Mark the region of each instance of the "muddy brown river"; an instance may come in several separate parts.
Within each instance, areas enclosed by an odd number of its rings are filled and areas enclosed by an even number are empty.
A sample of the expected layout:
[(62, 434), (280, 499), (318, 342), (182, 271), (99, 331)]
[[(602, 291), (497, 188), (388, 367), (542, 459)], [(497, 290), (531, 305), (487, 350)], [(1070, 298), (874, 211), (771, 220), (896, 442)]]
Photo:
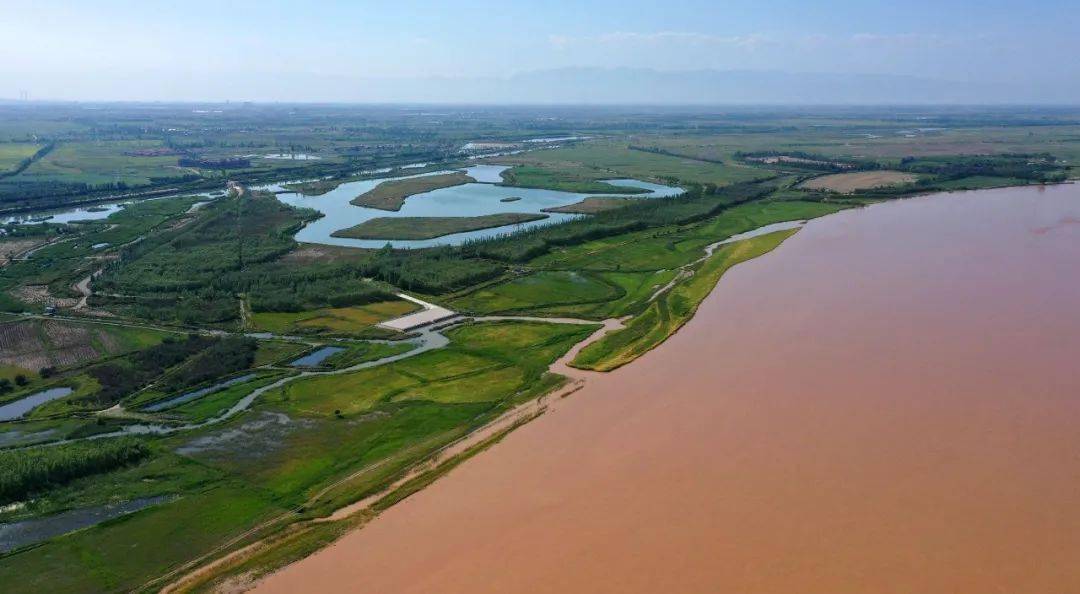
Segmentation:
[(590, 376), (584, 388), (538, 419), (332, 546), (269, 577), (256, 588), (260, 592), (484, 593), (655, 592), (796, 593), (1048, 593), (1080, 591), (1080, 186), (1056, 186), (945, 194), (893, 202), (814, 220), (774, 252), (729, 271), (689, 324), (649, 355), (611, 374)]

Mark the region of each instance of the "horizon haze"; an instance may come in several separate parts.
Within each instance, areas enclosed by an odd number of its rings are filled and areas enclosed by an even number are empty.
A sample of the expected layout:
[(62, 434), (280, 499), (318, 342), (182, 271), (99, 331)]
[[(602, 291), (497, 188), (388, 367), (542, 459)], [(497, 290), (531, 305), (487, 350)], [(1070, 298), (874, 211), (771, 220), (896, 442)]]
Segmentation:
[(198, 0), (174, 6), (111, 0), (83, 7), (50, 0), (12, 10), (0, 29), (0, 100), (245, 102), (279, 102), (541, 104), (1003, 104), (1007, 103), (1072, 104), (1080, 90), (1080, 63), (1064, 58), (1080, 48), (1073, 34), (1080, 22), (1066, 3), (1054, 0), (1026, 3), (988, 2), (975, 11), (962, 2), (866, 3), (836, 0), (810, 7), (794, 2), (675, 2), (659, 7), (642, 2), (536, 3), (464, 2), (451, 9), (434, 2), (394, 3), (319, 1), (302, 10), (295, 3), (280, 1), (219, 4)]

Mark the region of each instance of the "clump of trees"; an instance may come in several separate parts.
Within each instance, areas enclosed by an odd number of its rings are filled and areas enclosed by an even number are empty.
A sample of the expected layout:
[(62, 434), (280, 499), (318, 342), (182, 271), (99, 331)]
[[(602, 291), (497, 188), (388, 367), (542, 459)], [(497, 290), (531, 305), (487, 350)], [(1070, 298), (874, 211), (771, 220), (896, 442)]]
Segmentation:
[(256, 340), (246, 337), (228, 337), (216, 341), (194, 357), (181, 368), (168, 376), (161, 384), (163, 391), (177, 391), (223, 377), (237, 371), (249, 368), (254, 362), (257, 345)]
[(561, 224), (537, 227), (526, 231), (463, 245), (460, 251), (465, 255), (507, 262), (522, 262), (544, 254), (556, 247), (578, 244), (597, 239), (661, 226), (690, 224), (715, 215), (729, 207), (760, 198), (772, 191), (772, 187), (759, 183), (749, 182), (722, 187), (690, 185), (684, 194), (676, 197), (632, 201), (627, 206)]
[(23, 500), (33, 495), (65, 484), (79, 478), (110, 471), (139, 461), (151, 455), (150, 449), (143, 442), (133, 439), (115, 439), (84, 443), (78, 443), (26, 450), (12, 451), (0, 451), (0, 505)]
[(1064, 181), (1066, 174), (1053, 155), (1046, 153), (1009, 153), (999, 155), (932, 157), (905, 157), (900, 161), (898, 169), (909, 172), (935, 175), (938, 181), (953, 180), (976, 176), (983, 176), (1013, 178), (1039, 182), (1053, 182)]
[(100, 389), (88, 398), (101, 405), (107, 405), (115, 403), (161, 376), (166, 370), (186, 360), (190, 357), (214, 344), (219, 338), (192, 335), (182, 340), (166, 338), (162, 343), (135, 353), (124, 359), (93, 367), (87, 372), (100, 384)]

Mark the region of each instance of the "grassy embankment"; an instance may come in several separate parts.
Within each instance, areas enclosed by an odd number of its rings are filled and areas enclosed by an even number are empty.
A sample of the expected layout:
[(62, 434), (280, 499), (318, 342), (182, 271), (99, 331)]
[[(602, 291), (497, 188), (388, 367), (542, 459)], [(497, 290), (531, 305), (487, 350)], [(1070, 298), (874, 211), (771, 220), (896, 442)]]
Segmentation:
[(417, 177), (383, 182), (373, 188), (350, 201), (353, 205), (392, 211), (399, 211), (407, 198), (414, 195), (476, 181), (463, 173), (456, 172), (445, 174)]
[(648, 306), (644, 311), (629, 321), (623, 329), (610, 333), (583, 349), (570, 364), (576, 367), (601, 371), (609, 371), (630, 362), (663, 342), (691, 318), (700, 304), (727, 270), (736, 264), (758, 257), (774, 249), (785, 239), (795, 233), (795, 230), (777, 232), (723, 246), (699, 265), (692, 267), (692, 276), (660, 294)]
[[(558, 380), (546, 372), (548, 365), (596, 327), (535, 323), (488, 323), (467, 325), (450, 331), (451, 346), (387, 365), (345, 374), (305, 378), (271, 392), (258, 402), (253, 411), (218, 426), (151, 441), (153, 454), (147, 461), (124, 469), (78, 479), (59, 490), (39, 494), (34, 502), (39, 510), (91, 505), (101, 501), (164, 494), (182, 494), (177, 499), (0, 558), (0, 580), (13, 591), (87, 592), (134, 589), (265, 521), (277, 518), (267, 528), (270, 534), (295, 521), (321, 514), (378, 491), (440, 448), (487, 422), (506, 408), (552, 388)], [(207, 412), (186, 411), (195, 418), (206, 417)], [(301, 514), (286, 511), (303, 507)]]
[(347, 238), (379, 240), (417, 240), (434, 238), (457, 233), (512, 225), (547, 218), (547, 215), (523, 213), (499, 213), (495, 214), (468, 217), (384, 217), (372, 219), (355, 226), (333, 232), (331, 236)]
[(556, 249), (529, 262), (522, 275), (460, 294), (451, 301), (451, 306), (464, 311), (480, 314), (511, 313), (520, 315), (571, 316), (597, 320), (640, 313), (653, 293), (674, 279), (678, 269), (700, 258), (706, 246), (731, 236), (772, 223), (813, 218), (848, 208), (852, 205), (794, 200), (765, 200), (734, 206), (709, 219), (688, 225), (672, 225), (616, 235)]

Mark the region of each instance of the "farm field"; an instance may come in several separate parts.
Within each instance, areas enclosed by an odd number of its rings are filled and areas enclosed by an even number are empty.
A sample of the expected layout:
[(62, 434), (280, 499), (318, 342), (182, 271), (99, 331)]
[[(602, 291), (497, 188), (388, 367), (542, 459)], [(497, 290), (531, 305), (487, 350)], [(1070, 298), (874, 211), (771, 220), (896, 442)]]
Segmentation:
[(860, 190), (905, 184), (917, 181), (918, 177), (913, 174), (888, 170), (851, 173), (832, 174), (814, 178), (801, 183), (799, 187), (814, 190), (824, 190), (848, 194)]
[(143, 186), (152, 184), (152, 178), (173, 178), (193, 172), (178, 168), (176, 156), (134, 156), (135, 152), (163, 148), (160, 143), (152, 141), (102, 141), (98, 142), (61, 143), (47, 155), (33, 164), (15, 179), (27, 181), (61, 181), (94, 185), (121, 182), (130, 186)]
[[(608, 178), (620, 177), (658, 180), (675, 179), (689, 183), (724, 185), (767, 178), (769, 174), (761, 170), (642, 151), (629, 148), (624, 144), (604, 142), (592, 142), (571, 147), (526, 154), (509, 160), (509, 162), (536, 163), (542, 166), (558, 168), (568, 163), (589, 167), (594, 174)], [(600, 192), (615, 193), (610, 189), (599, 189)]]
[(33, 156), (43, 145), (31, 143), (0, 143), (0, 175), (13, 172), (24, 160)]
[(392, 300), (357, 306), (333, 308), (324, 308), (299, 312), (257, 312), (252, 314), (252, 324), (255, 330), (286, 334), (326, 333), (333, 334), (346, 334), (362, 332), (382, 321), (408, 314), (419, 309), (418, 305), (405, 300)]

